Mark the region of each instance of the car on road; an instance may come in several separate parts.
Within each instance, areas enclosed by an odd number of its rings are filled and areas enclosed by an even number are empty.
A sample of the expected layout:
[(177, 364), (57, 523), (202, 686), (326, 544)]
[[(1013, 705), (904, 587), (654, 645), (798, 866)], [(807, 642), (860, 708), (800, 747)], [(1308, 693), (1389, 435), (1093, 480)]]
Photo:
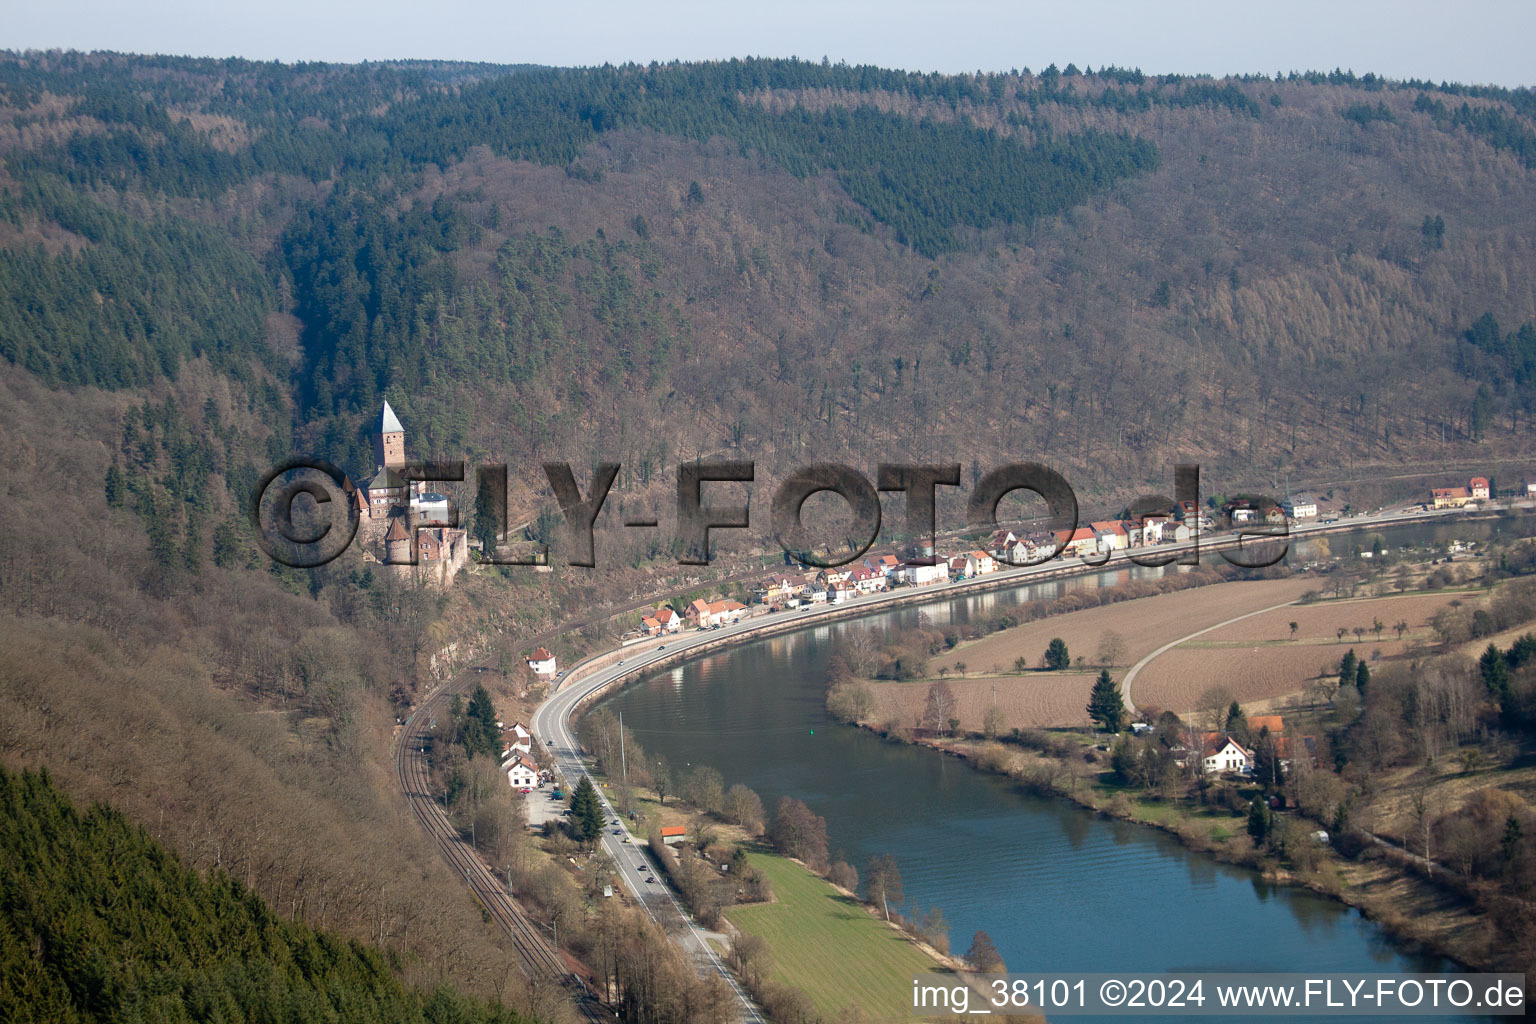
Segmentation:
[(660, 651), (664, 651), (666, 648), (665, 644), (658, 647), (658, 652)]
[(649, 884), (653, 884), (657, 881), (654, 875), (646, 877), (646, 882)]
[(618, 661), (618, 665), (622, 665), (626, 663), (622, 659)]
[(622, 833), (622, 829), (618, 828), (614, 828), (612, 831), (612, 835), (616, 836), (620, 836)]

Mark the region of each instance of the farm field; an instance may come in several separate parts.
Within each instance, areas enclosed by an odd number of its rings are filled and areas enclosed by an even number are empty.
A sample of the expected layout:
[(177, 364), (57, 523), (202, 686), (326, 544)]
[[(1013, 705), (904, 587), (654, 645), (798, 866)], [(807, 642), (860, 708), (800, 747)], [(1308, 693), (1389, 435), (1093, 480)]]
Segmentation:
[(929, 668), (935, 675), (943, 668), (953, 672), (957, 664), (966, 664), (968, 673), (1002, 674), (1011, 670), (1016, 659), (1023, 656), (1031, 667), (1037, 664), (1051, 638), (1060, 636), (1066, 643), (1076, 663), (1092, 661), (1102, 634), (1112, 630), (1124, 638), (1126, 651), (1119, 664), (1126, 667), (1167, 641), (1240, 614), (1291, 600), (1319, 586), (1318, 580), (1303, 576), (1284, 579), (1222, 583), (1077, 611), (1032, 622), (959, 646), (953, 651), (933, 659)]
[[(1386, 659), (1433, 639), (1428, 619), (1455, 600), (1474, 608), (1485, 604), (1484, 596), (1456, 591), (1337, 601), (1277, 609), (1210, 632), (1163, 654), (1147, 664), (1135, 678), (1131, 694), (1138, 707), (1153, 706), (1177, 711), (1196, 706), (1203, 691), (1216, 684), (1229, 689), (1237, 700), (1246, 703), (1266, 700), (1303, 689), (1311, 679), (1335, 671), (1338, 661), (1349, 648), (1369, 661), (1377, 651)], [(1337, 628), (1370, 627), (1377, 618), (1385, 625), (1379, 640), (1373, 630), (1357, 640), (1351, 632), (1340, 643)], [(1393, 625), (1404, 620), (1409, 627), (1400, 641)], [(1299, 626), (1294, 640), (1290, 639), (1289, 624), (1293, 620)]]
[[(955, 695), (962, 730), (979, 730), (994, 700), (1002, 715), (1002, 730), (1090, 725), (1084, 708), (1099, 666), (1090, 667), (1101, 635), (1110, 629), (1124, 637), (1126, 653), (1111, 673), (1120, 680), (1129, 666), (1164, 643), (1222, 621), (1295, 598), (1317, 587), (1316, 579), (1303, 578), (1227, 583), (1073, 612), (1032, 623), (967, 644), (931, 662), (929, 679), (907, 682), (873, 682), (870, 722), (912, 728), (920, 721), (929, 689), (942, 668)], [(1135, 678), (1132, 695), (1137, 705), (1177, 710), (1192, 707), (1208, 686), (1223, 685), (1242, 703), (1264, 702), (1302, 690), (1312, 678), (1335, 669), (1344, 652), (1354, 646), (1359, 656), (1389, 658), (1433, 641), (1429, 618), (1454, 600), (1475, 609), (1486, 601), (1482, 594), (1451, 591), (1329, 601), (1273, 609), (1203, 635), (1150, 661)], [(1020, 655), (1034, 665), (1051, 637), (1062, 636), (1081, 668), (1063, 672), (1006, 672)], [(1337, 628), (1368, 630), (1359, 641), (1349, 632), (1341, 644)], [(1401, 620), (1409, 625), (1400, 639), (1393, 626)], [(1371, 627), (1378, 617), (1384, 626), (1379, 639)], [(968, 666), (964, 677), (953, 674), (958, 663)], [(1288, 626), (1293, 620), (1298, 628), (1293, 639)]]
[(731, 907), (725, 915), (742, 931), (762, 937), (771, 950), (773, 979), (802, 988), (827, 1019), (843, 1019), (850, 1004), (857, 1004), (868, 1019), (887, 1021), (913, 1021), (908, 1006), (912, 975), (939, 969), (934, 960), (896, 931), (838, 892), (835, 888), (796, 863), (771, 853), (749, 853), (750, 862), (766, 874), (776, 899), (773, 903)]
[[(979, 731), (994, 699), (1002, 715), (1002, 730), (1090, 725), (1085, 709), (1097, 670), (1090, 672), (1028, 672), (1021, 675), (952, 677), (946, 680), (957, 700), (955, 715), (960, 721), (962, 730)], [(878, 724), (893, 723), (904, 728), (912, 728), (921, 720), (928, 691), (935, 679), (906, 682), (878, 682), (869, 684), (874, 700), (870, 721)]]

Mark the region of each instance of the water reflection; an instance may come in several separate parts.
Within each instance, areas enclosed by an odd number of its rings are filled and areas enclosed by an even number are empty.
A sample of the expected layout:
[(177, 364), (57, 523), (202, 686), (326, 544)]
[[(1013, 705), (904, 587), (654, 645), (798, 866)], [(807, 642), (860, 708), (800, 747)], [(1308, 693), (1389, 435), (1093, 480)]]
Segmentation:
[[(825, 665), (833, 639), (857, 627), (909, 628), (921, 613), (936, 622), (999, 615), (1010, 603), (1042, 599), (1112, 579), (1154, 578), (1165, 570), (1140, 569), (998, 591), (984, 602), (979, 596), (947, 600), (921, 609), (903, 608), (761, 641), (664, 671), (608, 699), (647, 750), (678, 765), (707, 764), (756, 790), (770, 809), (782, 795), (799, 797), (828, 820), (830, 843), (861, 869), (874, 853), (891, 853), (899, 861), (911, 905), (942, 907), (955, 945), (963, 950), (978, 927), (988, 930), (1011, 969), (1024, 971), (1203, 969), (1317, 971), (1441, 969), (1444, 963), (1411, 955), (1346, 907), (1189, 851), (1156, 830), (1098, 818), (1063, 801), (1040, 799), (1010, 783), (929, 751), (884, 742), (871, 734), (835, 725), (823, 707)], [(1243, 823), (1235, 818), (1226, 828), (1235, 834)]]

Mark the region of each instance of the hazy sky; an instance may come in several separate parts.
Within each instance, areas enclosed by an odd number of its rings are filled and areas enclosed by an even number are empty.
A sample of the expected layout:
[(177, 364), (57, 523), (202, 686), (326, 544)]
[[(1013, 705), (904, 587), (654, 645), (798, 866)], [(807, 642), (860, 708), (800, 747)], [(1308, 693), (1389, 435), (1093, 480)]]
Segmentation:
[(1254, 2), (1057, 0), (1047, 3), (808, 2), (801, 0), (627, 3), (557, 0), (534, 4), (488, 0), (443, 0), (437, 3), (394, 0), (267, 0), (261, 3), (94, 0), (0, 0), (0, 49), (67, 48), (298, 60), (437, 58), (562, 65), (759, 55), (833, 59), (911, 69), (956, 72), (1060, 64), (1137, 66), (1148, 72), (1266, 72), (1342, 67), (1404, 77), (1509, 85), (1536, 85), (1531, 43), (1536, 37), (1536, 4), (1529, 0), (1407, 0)]

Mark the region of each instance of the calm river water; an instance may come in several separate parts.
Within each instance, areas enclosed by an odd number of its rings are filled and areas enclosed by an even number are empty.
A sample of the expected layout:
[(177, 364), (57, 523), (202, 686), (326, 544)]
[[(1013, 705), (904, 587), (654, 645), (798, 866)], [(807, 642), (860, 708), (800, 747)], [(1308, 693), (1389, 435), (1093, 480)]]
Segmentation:
[[(919, 609), (908, 608), (758, 641), (649, 676), (606, 700), (649, 751), (666, 757), (676, 769), (704, 763), (758, 791), (769, 809), (783, 795), (798, 797), (827, 819), (831, 847), (860, 869), (874, 853), (891, 853), (902, 869), (909, 913), (915, 908), (942, 907), (956, 952), (965, 951), (975, 930), (986, 929), (1014, 971), (1401, 971), (1446, 969), (1446, 962), (1410, 955), (1352, 909), (1298, 890), (1266, 884), (1258, 875), (1188, 851), (1158, 831), (1100, 818), (1063, 801), (1039, 798), (932, 751), (893, 744), (830, 720), (823, 706), (825, 662), (839, 631), (871, 625), (915, 624)], [(1023, 600), (1053, 596), (1065, 587), (1109, 585), (1124, 577), (1100, 576), (938, 602), (920, 610), (937, 624), (965, 620)], [(1486, 537), (1505, 525), (1407, 527), (1379, 532), (1393, 545)], [(1348, 540), (1332, 539), (1336, 554)]]

